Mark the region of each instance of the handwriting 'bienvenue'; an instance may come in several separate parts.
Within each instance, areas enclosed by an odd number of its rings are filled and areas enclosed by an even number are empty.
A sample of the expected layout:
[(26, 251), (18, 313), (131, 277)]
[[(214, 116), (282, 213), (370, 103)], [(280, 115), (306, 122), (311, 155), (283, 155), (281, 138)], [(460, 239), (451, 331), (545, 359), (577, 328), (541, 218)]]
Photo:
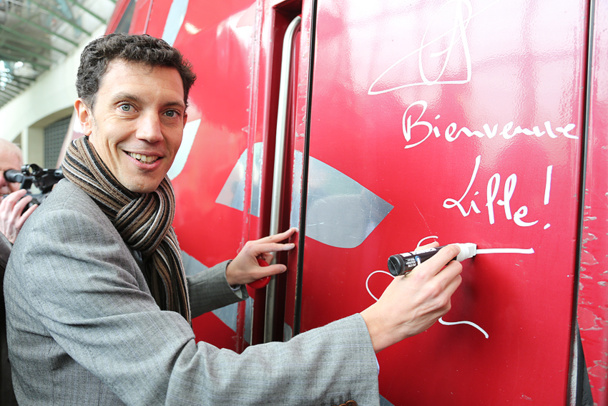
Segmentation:
[[(443, 138), (448, 142), (453, 142), (462, 136), (480, 138), (494, 139), (497, 136), (507, 140), (517, 136), (522, 136), (548, 137), (554, 139), (562, 137), (570, 139), (578, 139), (578, 135), (570, 133), (575, 129), (575, 125), (570, 123), (564, 126), (559, 126), (554, 129), (552, 125), (549, 121), (545, 121), (542, 129), (539, 125), (531, 128), (516, 126), (513, 121), (507, 122), (500, 129), (499, 124), (490, 125), (485, 123), (482, 127), (482, 130), (470, 129), (465, 126), (459, 126), (455, 121), (444, 127), (432, 123), (425, 115), (427, 109), (427, 105), (426, 101), (416, 101), (408, 106), (403, 116), (402, 123), (403, 134), (406, 142), (405, 147), (406, 149), (415, 147), (423, 143), (433, 135), (436, 138)], [(439, 119), (441, 115), (435, 115), (435, 122)]]

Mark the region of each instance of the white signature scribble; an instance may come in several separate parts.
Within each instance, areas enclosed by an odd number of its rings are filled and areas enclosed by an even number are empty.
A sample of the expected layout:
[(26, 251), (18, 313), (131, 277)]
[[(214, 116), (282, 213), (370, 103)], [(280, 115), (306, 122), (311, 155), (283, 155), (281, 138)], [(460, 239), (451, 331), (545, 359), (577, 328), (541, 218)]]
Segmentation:
[[(368, 95), (376, 95), (390, 92), (407, 87), (426, 85), (445, 84), (461, 84), (468, 83), (472, 77), (471, 60), (466, 32), (466, 28), (471, 19), (498, 1), (489, 2), (480, 12), (473, 14), (470, 0), (450, 0), (434, 12), (434, 19), (427, 25), (419, 47), (398, 60), (383, 72), (371, 85), (368, 91)], [(389, 74), (400, 70), (404, 64), (417, 65), (419, 77), (405, 79), (397, 85), (382, 87), (383, 82), (391, 82), (385, 79)], [(435, 78), (429, 78), (428, 69), (424, 67), (438, 58), (443, 58), (443, 61)], [(464, 66), (457, 66), (461, 69), (450, 69), (452, 76), (455, 71), (464, 71), (457, 77), (446, 78), (445, 74), (451, 64), (461, 64), (460, 59), (464, 59)], [(440, 50), (433, 52), (429, 51), (431, 46), (440, 47)]]

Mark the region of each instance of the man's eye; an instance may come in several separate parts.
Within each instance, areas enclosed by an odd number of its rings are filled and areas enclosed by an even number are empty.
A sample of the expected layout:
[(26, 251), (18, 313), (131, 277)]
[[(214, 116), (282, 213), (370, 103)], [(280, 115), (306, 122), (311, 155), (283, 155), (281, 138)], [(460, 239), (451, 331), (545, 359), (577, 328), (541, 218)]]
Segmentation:
[(183, 111), (171, 109), (164, 112), (165, 116), (172, 119), (178, 119), (183, 116)]
[(128, 104), (123, 104), (119, 106), (120, 109), (125, 112), (128, 112), (132, 110), (132, 106)]

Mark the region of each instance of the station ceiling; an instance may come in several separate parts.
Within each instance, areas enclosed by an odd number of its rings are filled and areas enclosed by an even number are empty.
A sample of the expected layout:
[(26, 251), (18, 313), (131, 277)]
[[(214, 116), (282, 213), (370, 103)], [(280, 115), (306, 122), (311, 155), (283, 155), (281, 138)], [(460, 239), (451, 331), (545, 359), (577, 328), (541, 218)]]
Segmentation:
[(106, 24), (114, 9), (116, 0), (0, 0), (0, 108), (27, 89), (39, 76), (59, 63), (101, 26)]

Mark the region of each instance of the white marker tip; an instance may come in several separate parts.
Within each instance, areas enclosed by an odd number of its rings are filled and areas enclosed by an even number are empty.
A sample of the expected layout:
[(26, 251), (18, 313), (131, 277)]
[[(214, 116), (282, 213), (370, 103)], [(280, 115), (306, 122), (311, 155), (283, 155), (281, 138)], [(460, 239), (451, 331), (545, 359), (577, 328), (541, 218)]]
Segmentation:
[(459, 244), (455, 244), (460, 247), (460, 252), (456, 258), (457, 261), (463, 261), (463, 260), (471, 258), (477, 254), (477, 245), (473, 243), (463, 243)]

